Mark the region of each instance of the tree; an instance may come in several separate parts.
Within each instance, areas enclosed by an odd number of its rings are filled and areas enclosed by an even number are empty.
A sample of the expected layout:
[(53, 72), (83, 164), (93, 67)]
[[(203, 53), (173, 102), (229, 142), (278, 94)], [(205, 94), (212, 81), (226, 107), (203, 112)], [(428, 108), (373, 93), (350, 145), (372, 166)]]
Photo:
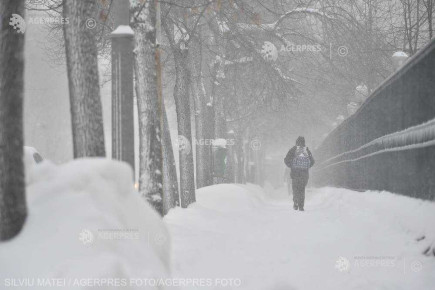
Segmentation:
[[(188, 62), (188, 58), (189, 50), (186, 42), (184, 38), (176, 39), (173, 27), (174, 23), (169, 21), (168, 13), (165, 13), (166, 17), (162, 18), (162, 24), (169, 42), (175, 65), (175, 78), (174, 97), (176, 106), (178, 129), (178, 133), (180, 172), (180, 181), (181, 207), (185, 208), (190, 204), (195, 202), (195, 193), (194, 170), (192, 146), (191, 118), (190, 111), (190, 92), (191, 80)], [(164, 10), (170, 10), (168, 8)]]
[(17, 14), (24, 18), (24, 0), (4, 0), (0, 2), (0, 8), (2, 25), (0, 25), (0, 138), (0, 240), (2, 241), (10, 239), (17, 235), (21, 230), (26, 219), (27, 213), (25, 197), (24, 164), (23, 166), (23, 89), (24, 67), (24, 35), (16, 31), (8, 25), (9, 19), (12, 14)]
[(156, 4), (157, 0), (152, 1), (134, 1), (132, 6), (133, 20), (133, 29), (135, 32), (135, 59), (136, 91), (138, 103), (139, 129), (140, 147), (139, 151), (140, 157), (139, 188), (140, 194), (149, 201), (160, 214), (163, 214), (163, 183), (162, 136), (162, 121), (161, 123), (163, 101), (162, 103), (161, 91), (158, 87), (157, 67), (160, 60), (160, 56), (156, 42)]
[(171, 208), (175, 207), (180, 205), (178, 189), (178, 183), (177, 179), (176, 166), (174, 156), (173, 148), (171, 140), (170, 131), (165, 108), (163, 106), (163, 134), (162, 138), (163, 142), (162, 144), (163, 160), (163, 214), (167, 214)]
[(192, 76), (192, 91), (194, 104), (194, 108), (196, 149), (196, 183), (198, 189), (213, 184), (211, 164), (212, 153), (210, 141), (214, 138), (213, 133), (212, 125), (210, 121), (211, 117), (208, 108), (210, 107), (211, 101), (207, 94), (205, 87), (202, 66), (202, 54), (201, 35), (199, 32), (197, 37), (191, 41), (191, 50), (194, 52), (189, 54)]
[(96, 5), (94, 0), (63, 0), (63, 16), (70, 21), (68, 25), (63, 25), (65, 44), (71, 109), (74, 155), (75, 158), (90, 156), (105, 156), (104, 133), (103, 127), (102, 108), (100, 94), (98, 68), (98, 54), (95, 33), (91, 25), (95, 12)]

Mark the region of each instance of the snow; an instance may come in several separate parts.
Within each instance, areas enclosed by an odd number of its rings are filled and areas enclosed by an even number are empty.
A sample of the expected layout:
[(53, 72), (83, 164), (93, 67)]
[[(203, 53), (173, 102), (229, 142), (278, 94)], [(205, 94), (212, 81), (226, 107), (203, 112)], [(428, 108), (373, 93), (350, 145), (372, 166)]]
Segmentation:
[(24, 160), (25, 172), (26, 184), (28, 184), (32, 182), (32, 173), (35, 168), (39, 164), (35, 161), (34, 156), (34, 154), (39, 154), (39, 152), (34, 148), (29, 146), (25, 146), (23, 147), (24, 151)]
[(186, 30), (182, 27), (175, 24), (174, 25), (174, 39), (175, 43), (186, 42), (188, 41), (190, 37)]
[(253, 61), (253, 57), (240, 57), (242, 58), (231, 60), (225, 60), (221, 62), (225, 65), (242, 64), (246, 63), (251, 62)]
[(222, 138), (218, 138), (213, 140), (213, 146), (215, 147), (226, 148), (227, 144), (227, 140)]
[(220, 33), (223, 34), (229, 31), (230, 31), (230, 29), (225, 21), (222, 21), (218, 19), (216, 19), (216, 20), (218, 24)]
[(116, 36), (123, 35), (134, 35), (134, 31), (132, 29), (129, 25), (120, 25), (110, 34), (113, 35), (118, 35)]
[[(109, 278), (142, 278), (165, 277), (169, 275), (169, 236), (166, 228), (159, 216), (133, 189), (133, 178), (131, 168), (126, 164), (105, 159), (85, 159), (73, 161), (61, 166), (56, 166), (46, 161), (35, 167), (32, 172), (32, 181), (27, 188), (28, 218), (22, 231), (16, 238), (0, 245), (0, 288), (2, 289), (10, 279), (46, 279), (57, 278), (66, 284), (76, 282), (69, 279), (94, 279), (93, 282)], [(50, 287), (55, 289), (92, 289), (85, 281), (81, 287)], [(99, 289), (119, 289), (119, 287), (106, 285)], [(49, 287), (35, 287), (29, 289), (48, 289)], [(131, 287), (125, 289), (145, 289), (142, 287)], [(26, 289), (24, 286), (15, 289)]]
[(191, 277), (212, 279), (211, 287), (189, 287), (184, 289), (221, 289), (215, 279), (231, 279), (237, 286), (226, 289), (259, 289), (268, 290), (289, 289), (318, 290), (321, 283), (321, 290), (359, 290), (374, 289), (397, 290), (432, 289), (435, 284), (435, 259), (421, 253), (435, 241), (435, 229), (430, 221), (435, 220), (435, 203), (392, 194), (387, 192), (361, 192), (332, 188), (308, 189), (307, 194), (305, 212), (294, 211), (285, 189), (267, 191), (252, 185), (231, 185), (223, 184), (203, 188), (197, 191), (197, 202), (186, 209), (174, 209), (164, 219), (169, 229), (173, 243), (173, 277)]
[(361, 103), (365, 101), (369, 95), (368, 89), (366, 85), (362, 84), (356, 87), (354, 98), (354, 101)]
[(355, 102), (351, 102), (347, 104), (347, 105), (348, 116), (350, 116), (356, 113), (356, 112), (359, 108), (359, 103)]
[(237, 27), (242, 30), (249, 31), (260, 31), (258, 30), (271, 31), (276, 30), (282, 20), (291, 15), (300, 13), (303, 14), (307, 14), (313, 16), (317, 16), (324, 17), (330, 19), (334, 19), (334, 18), (326, 13), (323, 12), (318, 9), (302, 7), (291, 10), (283, 14), (282, 15), (278, 20), (272, 23), (266, 24), (261, 24), (259, 25), (255, 24), (237, 23)]
[(404, 52), (402, 51), (398, 51), (394, 53), (393, 56), (394, 57), (401, 57), (406, 58), (410, 57)]
[[(222, 184), (202, 188), (197, 191), (196, 202), (186, 209), (174, 208), (162, 221), (159, 216), (133, 189), (132, 173), (128, 164), (104, 159), (82, 159), (58, 167), (46, 161), (31, 169), (32, 177), (27, 189), (28, 219), (22, 232), (15, 239), (0, 245), (0, 287), (23, 289), (156, 289), (261, 289), (267, 290), (290, 289), (317, 290), (321, 280), (323, 290), (342, 290), (384, 289), (391, 290), (432, 289), (435, 284), (435, 259), (432, 253), (435, 245), (435, 229), (430, 221), (435, 220), (435, 203), (411, 198), (386, 192), (362, 192), (333, 188), (307, 189), (305, 212), (293, 211), (291, 199), (285, 189), (274, 190), (270, 185), (265, 189), (252, 185)], [(143, 287), (144, 279), (152, 280), (166, 286)], [(40, 287), (12, 284), (17, 283), (40, 283)]]

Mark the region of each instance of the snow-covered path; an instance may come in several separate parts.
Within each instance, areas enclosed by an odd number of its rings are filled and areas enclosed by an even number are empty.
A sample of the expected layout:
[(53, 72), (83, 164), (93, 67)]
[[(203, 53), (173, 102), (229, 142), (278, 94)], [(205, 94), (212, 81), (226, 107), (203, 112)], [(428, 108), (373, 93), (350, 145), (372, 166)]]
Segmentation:
[[(284, 189), (276, 191), (270, 190), (264, 191), (256, 186), (232, 185), (220, 185), (199, 190), (197, 196), (198, 202), (186, 210), (176, 209), (164, 218), (172, 237), (173, 276), (206, 281), (213, 287), (186, 287), (186, 289), (217, 289), (282, 290), (299, 289), (303, 290), (334, 289), (358, 290), (389, 289), (393, 290), (410, 289), (435, 289), (435, 257), (427, 257), (421, 253), (435, 241), (435, 229), (432, 224), (435, 219), (435, 203), (422, 201), (384, 192), (356, 192), (342, 189), (326, 188), (307, 191), (305, 212), (293, 211), (289, 196)], [(234, 286), (221, 287), (225, 283)]]

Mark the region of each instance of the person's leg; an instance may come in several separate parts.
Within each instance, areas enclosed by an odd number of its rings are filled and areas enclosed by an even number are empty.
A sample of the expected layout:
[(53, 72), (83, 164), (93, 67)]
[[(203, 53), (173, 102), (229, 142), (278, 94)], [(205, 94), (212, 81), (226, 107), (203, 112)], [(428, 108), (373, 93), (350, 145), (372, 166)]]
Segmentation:
[(301, 192), (300, 195), (299, 210), (304, 210), (305, 193), (305, 189), (308, 182), (308, 178), (301, 179), (300, 187), (301, 185), (300, 192)]
[(305, 192), (305, 188), (302, 183), (301, 186), (301, 190), (299, 204), (299, 210), (303, 211), (304, 209)]
[(297, 179), (291, 179), (292, 186), (293, 200), (294, 204), (293, 206), (296, 211), (298, 208), (298, 196), (297, 191), (298, 193)]
[(298, 179), (298, 209), (301, 210), (302, 210), (304, 205), (303, 202), (303, 181), (300, 179)]

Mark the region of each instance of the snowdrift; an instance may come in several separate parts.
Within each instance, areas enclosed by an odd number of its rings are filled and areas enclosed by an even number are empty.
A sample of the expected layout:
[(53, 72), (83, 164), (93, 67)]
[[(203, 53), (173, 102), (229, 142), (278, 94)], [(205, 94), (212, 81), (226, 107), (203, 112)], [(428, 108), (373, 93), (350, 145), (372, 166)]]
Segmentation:
[[(167, 277), (169, 272), (169, 235), (159, 215), (134, 191), (132, 172), (127, 164), (105, 159), (82, 159), (58, 167), (46, 161), (29, 172), (27, 192), (28, 216), (25, 226), (20, 234), (9, 242), (0, 244), (0, 288), (17, 287), (17, 283), (21, 283), (19, 289), (57, 289), (54, 284), (42, 284), (43, 279), (59, 278), (57, 285), (59, 289), (93, 289), (97, 283), (106, 283), (99, 289), (119, 289), (119, 282), (127, 285), (121, 289), (144, 289), (128, 279), (154, 279)], [(110, 281), (117, 284), (109, 284), (110, 278), (127, 280)]]

